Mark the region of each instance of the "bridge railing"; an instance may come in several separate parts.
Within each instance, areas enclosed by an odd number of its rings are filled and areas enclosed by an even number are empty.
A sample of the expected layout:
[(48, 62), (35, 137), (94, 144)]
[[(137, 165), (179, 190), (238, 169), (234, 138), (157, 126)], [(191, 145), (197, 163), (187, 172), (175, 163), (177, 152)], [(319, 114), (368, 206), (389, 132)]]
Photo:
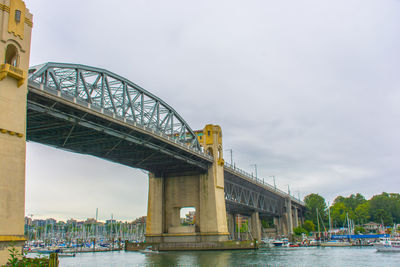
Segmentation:
[(230, 169), (232, 171), (242, 175), (249, 179), (253, 180), (253, 181), (261, 186), (266, 188), (270, 191), (274, 191), (284, 197), (290, 197), (291, 200), (298, 203), (304, 206), (304, 202), (297, 198), (284, 191), (279, 189), (275, 186), (273, 186), (265, 182), (264, 179), (261, 179), (239, 168), (238, 168), (234, 165), (225, 162), (225, 167)]

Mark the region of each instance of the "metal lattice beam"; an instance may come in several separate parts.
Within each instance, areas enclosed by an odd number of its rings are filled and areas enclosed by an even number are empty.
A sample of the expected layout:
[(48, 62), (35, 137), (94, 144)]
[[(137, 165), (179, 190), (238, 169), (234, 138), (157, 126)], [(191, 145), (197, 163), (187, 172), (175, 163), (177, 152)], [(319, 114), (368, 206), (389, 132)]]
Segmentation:
[(37, 66), (31, 67), (29, 71), (29, 81), (39, 84), (47, 89), (59, 91), (61, 94), (76, 98), (79, 102), (89, 103), (94, 107), (110, 112), (110, 116), (118, 116), (164, 134), (180, 143), (187, 145), (194, 150), (201, 151), (201, 147), (194, 132), (178, 113), (164, 101), (130, 81), (118, 75), (106, 70), (88, 66), (76, 64), (56, 63), (47, 63)]
[(270, 197), (262, 192), (260, 188), (256, 190), (225, 179), (225, 199), (233, 206), (242, 206), (250, 210), (255, 210), (265, 214), (275, 215), (279, 215), (281, 212), (280, 203), (277, 199)]

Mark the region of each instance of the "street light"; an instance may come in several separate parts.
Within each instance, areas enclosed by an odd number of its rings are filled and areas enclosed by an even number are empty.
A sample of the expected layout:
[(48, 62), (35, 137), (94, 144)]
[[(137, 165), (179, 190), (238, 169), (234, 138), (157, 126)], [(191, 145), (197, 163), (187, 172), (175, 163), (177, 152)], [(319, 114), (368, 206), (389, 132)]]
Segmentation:
[(301, 201), (300, 198), (300, 192), (297, 190), (296, 192), (298, 193), (298, 197), (299, 201)]
[(274, 187), (276, 191), (276, 187), (275, 176), (270, 176), (268, 177), (273, 177)]
[(256, 180), (258, 176), (257, 175), (257, 164), (252, 164), (249, 166), (254, 166), (255, 168), (255, 174)]
[(224, 151), (230, 151), (231, 164), (233, 167), (233, 150), (231, 149), (227, 149)]

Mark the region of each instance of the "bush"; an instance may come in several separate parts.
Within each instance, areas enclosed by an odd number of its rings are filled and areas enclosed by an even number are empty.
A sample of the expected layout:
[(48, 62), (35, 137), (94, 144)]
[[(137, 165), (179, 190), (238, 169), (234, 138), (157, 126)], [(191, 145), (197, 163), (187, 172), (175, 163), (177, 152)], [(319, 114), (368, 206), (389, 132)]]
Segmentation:
[(308, 234), (307, 230), (302, 227), (297, 227), (293, 229), (295, 235), (298, 236), (302, 235), (304, 232), (304, 234)]
[(15, 247), (13, 247), (8, 251), (10, 252), (10, 256), (6, 265), (4, 266), (13, 266), (17, 267), (24, 266), (33, 266), (31, 267), (38, 266), (49, 266), (49, 258), (45, 257), (27, 258), (26, 258), (24, 254), (19, 252)]

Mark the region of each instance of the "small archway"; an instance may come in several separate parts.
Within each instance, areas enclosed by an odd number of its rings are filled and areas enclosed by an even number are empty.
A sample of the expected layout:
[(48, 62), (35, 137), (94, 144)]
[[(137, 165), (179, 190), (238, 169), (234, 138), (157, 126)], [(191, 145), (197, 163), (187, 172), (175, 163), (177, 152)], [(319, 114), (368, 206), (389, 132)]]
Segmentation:
[(15, 67), (18, 67), (18, 50), (16, 46), (12, 44), (9, 44), (6, 49), (5, 59), (5, 63)]
[(207, 154), (211, 156), (213, 156), (214, 152), (213, 154), (213, 150), (212, 147), (209, 147), (207, 150)]

